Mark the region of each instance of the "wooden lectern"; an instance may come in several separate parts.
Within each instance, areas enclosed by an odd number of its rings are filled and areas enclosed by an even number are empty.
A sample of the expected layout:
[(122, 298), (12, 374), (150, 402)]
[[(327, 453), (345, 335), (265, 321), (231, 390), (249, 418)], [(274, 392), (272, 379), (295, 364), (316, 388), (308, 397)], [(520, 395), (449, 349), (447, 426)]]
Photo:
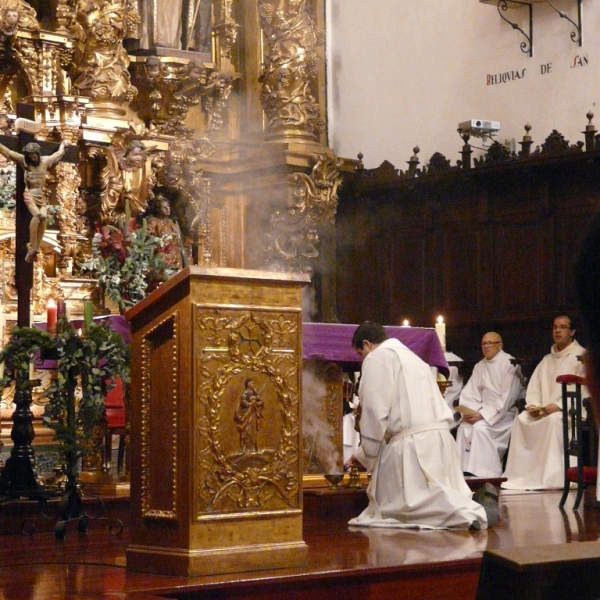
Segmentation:
[(307, 275), (218, 268), (187, 267), (127, 312), (132, 331), (131, 469), (131, 542), (127, 551), (127, 568), (136, 571), (191, 576), (304, 565), (307, 549), (302, 537), (301, 339), (302, 317), (301, 309), (302, 287), (310, 281)]

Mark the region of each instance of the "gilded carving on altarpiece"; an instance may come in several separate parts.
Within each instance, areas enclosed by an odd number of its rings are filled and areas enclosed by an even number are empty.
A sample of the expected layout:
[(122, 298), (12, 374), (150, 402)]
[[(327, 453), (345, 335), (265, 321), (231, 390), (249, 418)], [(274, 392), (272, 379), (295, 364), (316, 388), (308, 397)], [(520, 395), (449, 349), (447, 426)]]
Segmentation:
[(300, 315), (293, 312), (262, 310), (243, 311), (214, 308), (196, 305), (194, 309), (195, 333), (194, 347), (199, 352), (196, 361), (197, 397), (195, 433), (198, 452), (197, 458), (196, 507), (198, 520), (213, 513), (241, 513), (262, 510), (288, 510), (300, 507), (300, 474), (298, 470), (299, 436), (298, 410), (299, 406), (298, 339)]
[(315, 260), (319, 257), (319, 230), (333, 226), (337, 209), (338, 197), (338, 188), (341, 182), (340, 170), (344, 160), (329, 154), (322, 154), (312, 157), (314, 163), (310, 174), (299, 171), (288, 176), (290, 199), (285, 209), (277, 209), (270, 217), (268, 230), (266, 234), (266, 266), (273, 270), (302, 272), (312, 274)]
[(71, 25), (70, 30), (76, 42), (75, 69), (72, 75), (74, 88), (81, 94), (89, 97), (96, 101), (105, 101), (117, 103), (133, 100), (138, 90), (130, 84), (130, 77), (127, 69), (130, 61), (122, 43), (132, 25), (131, 5), (124, 0), (116, 0), (101, 2), (90, 0), (78, 0), (75, 11), (76, 19)]
[(318, 29), (310, 13), (307, 0), (279, 0), (275, 6), (272, 0), (259, 0), (258, 7), (260, 22), (268, 49), (264, 58), (264, 67), (260, 79), (262, 85), (261, 98), (263, 108), (267, 117), (269, 129), (273, 132), (289, 135), (303, 135), (315, 138), (324, 130), (325, 122), (321, 116), (317, 97), (316, 84), (320, 61), (317, 48), (325, 43), (324, 33)]

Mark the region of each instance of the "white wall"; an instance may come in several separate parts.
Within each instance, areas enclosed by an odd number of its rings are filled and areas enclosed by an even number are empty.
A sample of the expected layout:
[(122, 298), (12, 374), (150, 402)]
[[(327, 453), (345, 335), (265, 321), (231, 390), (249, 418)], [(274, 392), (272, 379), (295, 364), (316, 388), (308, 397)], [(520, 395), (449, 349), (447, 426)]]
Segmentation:
[[(366, 168), (379, 166), (386, 159), (403, 171), (415, 145), (419, 145), (421, 163), (427, 163), (435, 150), (441, 152), (455, 165), (463, 142), (455, 131), (459, 122), (473, 118), (500, 121), (501, 129), (497, 139), (523, 139), (525, 123), (531, 123), (535, 149), (556, 128), (572, 144), (584, 139), (581, 133), (587, 123), (586, 114), (590, 109), (597, 115), (593, 122), (600, 131), (600, 0), (582, 0), (583, 44), (581, 48), (569, 38), (573, 27), (546, 3), (533, 4), (533, 58), (523, 53), (519, 46), (525, 38), (501, 19), (496, 5), (487, 5), (474, 0), (327, 0), (329, 144), (339, 157), (354, 158), (362, 151)], [(487, 76), (526, 69), (523, 79), (487, 86)], [(528, 9), (521, 8), (502, 13), (512, 21), (516, 21), (528, 33)], [(553, 0), (553, 4), (577, 22), (577, 0)], [(587, 57), (587, 66), (571, 68), (576, 56)], [(542, 65), (551, 64), (551, 73), (541, 74)], [(480, 145), (482, 141), (472, 138), (472, 144)]]

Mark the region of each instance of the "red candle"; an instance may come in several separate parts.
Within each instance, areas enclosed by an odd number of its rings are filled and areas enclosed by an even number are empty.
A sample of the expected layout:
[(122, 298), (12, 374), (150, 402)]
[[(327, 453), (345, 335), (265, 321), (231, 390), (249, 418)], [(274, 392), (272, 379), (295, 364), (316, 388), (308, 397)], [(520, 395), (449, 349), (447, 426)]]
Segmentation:
[(49, 299), (47, 305), (47, 331), (50, 333), (55, 333), (56, 329), (57, 315), (57, 307), (56, 303), (53, 299)]

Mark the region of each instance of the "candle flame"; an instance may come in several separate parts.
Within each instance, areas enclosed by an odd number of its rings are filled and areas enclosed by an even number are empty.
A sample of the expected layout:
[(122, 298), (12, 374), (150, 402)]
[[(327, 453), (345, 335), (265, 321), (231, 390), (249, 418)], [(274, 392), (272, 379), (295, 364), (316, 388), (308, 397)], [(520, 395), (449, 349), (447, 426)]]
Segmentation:
[(53, 298), (49, 298), (47, 302), (47, 307), (57, 307), (56, 302)]
[(408, 319), (405, 319), (403, 322), (403, 326), (407, 327), (409, 326), (409, 322)]
[(444, 322), (443, 315), (442, 317), (441, 315), (437, 317), (437, 321), (438, 323), (442, 323)]

